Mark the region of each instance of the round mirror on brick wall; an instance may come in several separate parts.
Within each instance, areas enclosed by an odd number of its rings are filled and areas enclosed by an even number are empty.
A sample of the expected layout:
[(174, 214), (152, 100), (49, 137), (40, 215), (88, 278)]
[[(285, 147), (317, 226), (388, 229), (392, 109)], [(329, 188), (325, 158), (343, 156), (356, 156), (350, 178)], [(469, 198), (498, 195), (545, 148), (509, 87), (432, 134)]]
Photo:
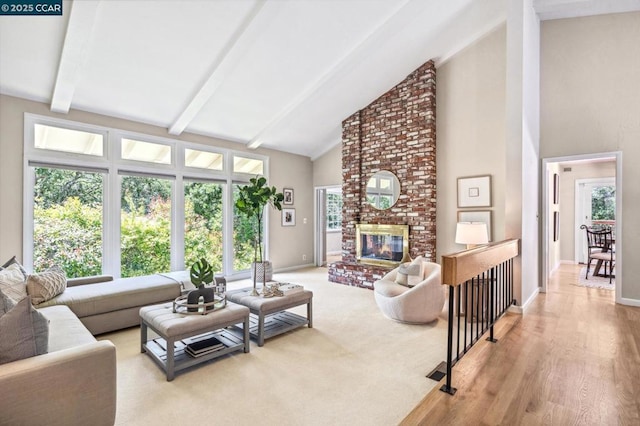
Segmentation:
[(397, 202), (400, 194), (400, 183), (396, 175), (389, 171), (382, 170), (384, 171), (379, 171), (372, 175), (367, 184), (367, 202), (376, 209), (383, 210), (390, 208)]

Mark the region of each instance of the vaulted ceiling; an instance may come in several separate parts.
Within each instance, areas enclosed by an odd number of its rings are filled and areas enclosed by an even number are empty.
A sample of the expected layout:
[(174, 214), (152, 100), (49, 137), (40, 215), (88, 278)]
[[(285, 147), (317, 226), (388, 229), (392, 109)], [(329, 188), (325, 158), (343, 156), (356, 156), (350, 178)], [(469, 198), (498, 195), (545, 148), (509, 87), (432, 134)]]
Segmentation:
[[(134, 0), (118, 1), (79, 0), (63, 2), (64, 16), (0, 16), (0, 93), (45, 102), (55, 111), (65, 113), (73, 108), (165, 127), (173, 136), (187, 132), (217, 137), (254, 147), (262, 146), (315, 158), (340, 142), (341, 121), (377, 98), (429, 58), (441, 62), (505, 21), (507, 0), (170, 0), (160, 1)], [(535, 6), (542, 20), (640, 9), (640, 0), (535, 0)]]

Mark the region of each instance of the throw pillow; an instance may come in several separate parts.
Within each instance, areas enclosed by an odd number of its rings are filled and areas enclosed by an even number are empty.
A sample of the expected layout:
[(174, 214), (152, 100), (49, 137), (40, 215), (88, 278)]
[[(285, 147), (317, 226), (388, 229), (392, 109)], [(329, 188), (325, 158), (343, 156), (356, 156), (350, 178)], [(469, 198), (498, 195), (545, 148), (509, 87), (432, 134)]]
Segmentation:
[(24, 275), (20, 269), (20, 265), (14, 263), (0, 271), (0, 289), (4, 294), (12, 299), (15, 303), (27, 296), (26, 283)]
[(63, 270), (57, 266), (53, 266), (44, 272), (36, 274), (32, 274), (28, 276), (26, 285), (28, 295), (31, 296), (32, 303), (35, 305), (45, 302), (64, 292), (67, 283), (66, 276)]
[(0, 295), (4, 299), (3, 303), (4, 307), (12, 305), (10, 309), (0, 314), (0, 329), (2, 332), (2, 339), (0, 339), (0, 365), (17, 360), (34, 356), (36, 355), (36, 347), (31, 314), (30, 312), (31, 304), (28, 298), (23, 299), (14, 305), (12, 301), (4, 295)]
[[(11, 311), (11, 313), (20, 302), (29, 306), (28, 312), (31, 318), (32, 330), (27, 335), (33, 335), (35, 342), (35, 354), (38, 355), (48, 353), (49, 325), (49, 320), (32, 306), (30, 299), (26, 297), (17, 302), (13, 300), (0, 291), (0, 319), (6, 314)], [(6, 324), (0, 327), (0, 333), (3, 337), (0, 340), (4, 340), (5, 332), (10, 333), (12, 329), (5, 329)], [(16, 313), (12, 315), (17, 315), (21, 312), (22, 306), (21, 304)], [(5, 321), (9, 321), (7, 318)]]
[(415, 264), (411, 263), (404, 263), (399, 266), (396, 277), (396, 283), (406, 286), (411, 287), (415, 285), (419, 282), (420, 274), (420, 265)]
[(27, 273), (23, 266), (19, 263), (15, 256), (13, 256), (13, 257), (3, 264), (1, 267), (5, 269), (12, 265), (17, 265), (17, 266), (22, 273), (25, 281), (27, 277)]

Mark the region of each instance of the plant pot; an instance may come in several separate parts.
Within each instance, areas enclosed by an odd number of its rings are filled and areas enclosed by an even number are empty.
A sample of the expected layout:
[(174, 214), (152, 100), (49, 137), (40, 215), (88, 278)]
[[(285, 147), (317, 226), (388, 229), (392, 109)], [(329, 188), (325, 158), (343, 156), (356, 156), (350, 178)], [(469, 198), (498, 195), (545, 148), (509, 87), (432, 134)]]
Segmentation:
[[(189, 292), (187, 298), (187, 305), (195, 304), (193, 305), (199, 304), (200, 298), (201, 297), (203, 298), (202, 302), (205, 303), (213, 302), (215, 294), (213, 287), (206, 287), (202, 285), (196, 289)], [(198, 312), (198, 308), (193, 307), (189, 307), (187, 312)], [(215, 307), (212, 305), (206, 308), (210, 310)]]
[[(273, 270), (271, 261), (264, 261), (262, 262), (253, 262), (251, 270), (251, 277), (254, 282), (259, 282), (263, 284), (267, 282), (272, 280)], [(263, 279), (263, 273), (264, 275), (264, 282)], [(254, 273), (255, 275), (255, 281), (254, 278)]]

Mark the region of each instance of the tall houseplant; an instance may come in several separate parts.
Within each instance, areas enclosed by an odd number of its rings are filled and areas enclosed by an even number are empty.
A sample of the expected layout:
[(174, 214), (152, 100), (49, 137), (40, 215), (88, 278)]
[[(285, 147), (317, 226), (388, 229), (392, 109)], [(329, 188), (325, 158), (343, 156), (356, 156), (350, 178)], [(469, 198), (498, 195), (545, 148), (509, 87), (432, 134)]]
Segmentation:
[(256, 284), (256, 267), (257, 263), (262, 263), (263, 283), (266, 281), (265, 277), (266, 273), (263, 259), (262, 246), (262, 227), (264, 212), (264, 208), (269, 205), (278, 210), (282, 210), (282, 202), (285, 196), (276, 190), (275, 186), (268, 187), (266, 177), (259, 176), (250, 179), (249, 184), (239, 187), (239, 191), (235, 206), (238, 211), (246, 216), (251, 221), (254, 228), (254, 261), (252, 265), (253, 271), (253, 288), (252, 295), (257, 295)]

